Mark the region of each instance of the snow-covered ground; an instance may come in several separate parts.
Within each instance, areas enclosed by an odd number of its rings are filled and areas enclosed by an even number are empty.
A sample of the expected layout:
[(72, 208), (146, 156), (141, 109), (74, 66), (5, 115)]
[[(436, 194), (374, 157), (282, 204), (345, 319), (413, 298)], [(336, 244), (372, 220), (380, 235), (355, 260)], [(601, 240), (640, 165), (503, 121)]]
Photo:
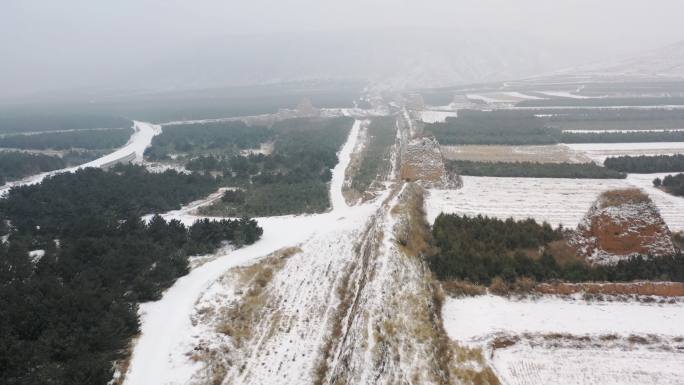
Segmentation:
[(361, 120), (355, 120), (347, 140), (338, 154), (338, 163), (334, 168), (332, 172), (332, 177), (330, 185), (331, 207), (332, 205), (333, 210), (342, 210), (349, 207), (348, 206), (342, 192), (344, 187), (346, 173), (346, 169), (351, 160), (351, 154), (355, 148), (362, 122)]
[[(636, 302), (587, 302), (578, 298), (543, 297), (539, 299), (509, 299), (502, 297), (486, 295), (476, 297), (448, 298), (443, 307), (444, 326), (450, 338), (468, 345), (487, 349), (493, 339), (500, 336), (515, 343), (509, 346), (501, 345), (487, 355), (503, 385), (537, 385), (548, 384), (589, 385), (602, 384), (625, 385), (656, 384), (680, 385), (684, 369), (684, 353), (676, 348), (684, 332), (680, 324), (684, 316), (684, 303), (652, 304)], [(649, 337), (632, 339), (634, 335)]]
[(431, 190), (426, 200), (427, 219), (431, 224), (440, 212), (474, 216), (480, 214), (503, 219), (510, 217), (521, 219), (532, 218), (540, 222), (545, 220), (554, 226), (561, 224), (565, 227), (575, 227), (587, 212), (600, 193), (606, 190), (629, 187), (629, 183), (624, 180), (604, 179), (521, 178), (506, 178), (463, 176), (463, 187), (456, 190)]
[(449, 111), (429, 110), (420, 111), (420, 118), (423, 122), (427, 123), (431, 123), (444, 122), (447, 117), (457, 117), (458, 115), (457, 111)]
[(150, 145), (153, 137), (161, 133), (161, 127), (150, 123), (134, 121), (134, 127), (135, 131), (129, 140), (127, 144), (111, 153), (87, 163), (74, 167), (56, 170), (31, 176), (21, 180), (8, 183), (0, 188), (0, 197), (8, 192), (10, 188), (19, 186), (36, 184), (42, 182), (46, 177), (66, 172), (73, 172), (80, 169), (91, 167), (101, 167), (109, 165), (121, 159), (134, 155), (134, 161), (142, 161), (145, 149)]
[[(161, 300), (147, 303), (141, 305), (141, 335), (136, 344), (125, 383), (130, 385), (163, 384), (184, 384), (199, 367), (185, 355), (193, 341), (191, 316), (195, 304), (205, 290), (230, 268), (247, 265), (281, 248), (293, 246), (307, 242), (314, 234), (322, 232), (333, 234), (361, 227), (362, 223), (375, 209), (372, 204), (347, 210), (338, 210), (326, 214), (263, 218), (258, 218), (258, 223), (264, 230), (263, 238), (253, 245), (232, 251), (204, 264), (178, 280), (172, 287), (165, 292)], [(194, 217), (180, 216), (185, 222), (194, 221)]]
[(515, 91), (511, 91), (507, 92), (504, 92), (504, 94), (511, 97), (515, 99), (526, 100), (539, 100), (543, 99), (543, 98), (531, 95), (530, 95)]
[(672, 231), (684, 231), (684, 198), (667, 193), (659, 189), (654, 187), (652, 181), (656, 178), (662, 178), (673, 173), (659, 173), (657, 174), (629, 174), (627, 178), (627, 182), (636, 187), (640, 188), (646, 192), (654, 202), (665, 222)]
[(581, 95), (576, 94), (568, 91), (539, 91), (539, 93), (550, 96), (557, 97), (567, 98), (578, 99), (591, 99), (592, 97)]
[(679, 132), (684, 131), (684, 128), (666, 128), (664, 129), (601, 129), (597, 130), (583, 129), (565, 129), (561, 131), (564, 133), (573, 133), (594, 134), (617, 133), (652, 133), (675, 132)]
[(476, 344), (484, 341), (496, 333), (515, 335), (526, 333), (588, 335), (614, 334), (628, 336), (632, 334), (651, 334), (673, 336), (679, 336), (684, 334), (681, 321), (684, 320), (684, 303), (666, 304), (653, 304), (630, 301), (626, 302), (589, 302), (579, 299), (566, 299), (555, 297), (543, 297), (539, 299), (509, 299), (504, 297), (488, 295), (470, 297), (448, 298), (443, 306), (443, 315), (446, 331), (452, 339), (466, 343)]
[(512, 101), (511, 100), (499, 97), (496, 96), (498, 95), (490, 94), (467, 94), (466, 97), (471, 100), (478, 100), (488, 104), (506, 103), (510, 103)]
[(564, 144), (573, 150), (583, 153), (599, 165), (602, 165), (606, 158), (616, 156), (630, 155), (634, 156), (641, 155), (670, 155), (684, 153), (684, 142), (649, 142), (645, 143), (586, 143)]
[(524, 161), (546, 163), (586, 163), (592, 161), (581, 152), (575, 151), (564, 145), (560, 144), (552, 145), (446, 145), (440, 146), (443, 154), (446, 159), (455, 160), (464, 160), (494, 162), (520, 162)]
[[(300, 245), (306, 245), (315, 239), (334, 236), (362, 228), (364, 223), (377, 209), (380, 199), (365, 205), (351, 207), (347, 206), (340, 192), (344, 178), (344, 174), (357, 138), (360, 122), (356, 122), (339, 155), (340, 163), (334, 168), (331, 186), (333, 210), (324, 214), (257, 218), (259, 224), (264, 230), (263, 237), (253, 245), (232, 251), (218, 256), (213, 260), (202, 265), (177, 281), (172, 287), (165, 292), (161, 300), (140, 305), (141, 335), (136, 343), (126, 377), (125, 383), (131, 385), (166, 384), (185, 384), (198, 369), (198, 365), (185, 355), (194, 340), (191, 318), (195, 303), (210, 286), (230, 268), (250, 264), (262, 257), (282, 248)], [(199, 218), (190, 214), (190, 210), (183, 209), (164, 215), (167, 219), (175, 218), (190, 224)], [(191, 206), (195, 208), (202, 202), (196, 202)], [(337, 253), (331, 248), (328, 252)], [(318, 249), (314, 254), (323, 252)]]
[(645, 384), (660, 385), (681, 385), (684, 372), (684, 353), (675, 351), (653, 351), (645, 349), (637, 349), (633, 350), (589, 348), (585, 349), (552, 349), (537, 347), (533, 348), (517, 344), (509, 348), (497, 350), (492, 362), (503, 385), (545, 385), (552, 384), (575, 385), (641, 385)]

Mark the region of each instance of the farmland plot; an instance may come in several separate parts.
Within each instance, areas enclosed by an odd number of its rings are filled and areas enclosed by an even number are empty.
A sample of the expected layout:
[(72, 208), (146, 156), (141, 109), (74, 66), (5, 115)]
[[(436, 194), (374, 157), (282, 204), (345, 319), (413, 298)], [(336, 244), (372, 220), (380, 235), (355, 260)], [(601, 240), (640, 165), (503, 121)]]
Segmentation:
[(628, 183), (623, 180), (538, 178), (507, 178), (463, 176), (463, 188), (456, 190), (431, 190), (426, 202), (427, 219), (431, 224), (440, 212), (474, 216), (480, 214), (503, 219), (510, 217), (520, 220), (528, 218), (532, 218), (540, 222), (545, 221), (554, 226), (575, 227), (587, 212), (598, 195), (603, 191), (628, 187)]
[(579, 151), (575, 151), (564, 145), (466, 145), (450, 145), (445, 146), (440, 146), (445, 159), (454, 160), (485, 161), (492, 162), (522, 162), (559, 163), (585, 163), (592, 160)]
[(488, 349), (488, 357), (503, 385), (573, 384), (680, 384), (684, 369), (684, 354), (680, 351), (683, 331), (679, 322), (684, 316), (684, 304), (677, 302), (670, 304), (651, 304), (635, 302), (587, 302), (575, 296), (564, 299), (556, 297), (517, 300), (487, 295), (447, 300), (443, 308), (444, 325), (450, 338), (463, 343)]
[(499, 350), (494, 354), (493, 362), (502, 383), (506, 385), (538, 385), (553, 384), (576, 385), (594, 384), (609, 385), (625, 385), (658, 384), (669, 385), (680, 384), (684, 370), (683, 366), (684, 354), (680, 353), (643, 350), (628, 351), (609, 349), (557, 349), (535, 348), (516, 346)]
[(671, 155), (684, 153), (684, 142), (654, 142), (650, 143), (588, 143), (568, 144), (564, 145), (575, 151), (582, 153), (596, 163), (602, 165), (606, 158), (611, 157), (629, 155), (633, 156), (644, 155)]

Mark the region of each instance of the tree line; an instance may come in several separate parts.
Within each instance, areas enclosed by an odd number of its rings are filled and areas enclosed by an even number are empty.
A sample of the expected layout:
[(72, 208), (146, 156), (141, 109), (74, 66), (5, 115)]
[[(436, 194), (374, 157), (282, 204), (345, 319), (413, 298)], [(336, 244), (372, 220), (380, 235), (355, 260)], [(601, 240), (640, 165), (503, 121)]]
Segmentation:
[(426, 124), (425, 133), (434, 135), (442, 145), (473, 145), (478, 144), (501, 145), (542, 145), (564, 143), (609, 143), (632, 142), (670, 142), (684, 141), (684, 132), (680, 131), (667, 130), (660, 132), (608, 132), (582, 133), (566, 132), (550, 123), (551, 118), (539, 116), (533, 111), (498, 110), (492, 111), (460, 110), (458, 118), (447, 118), (445, 122)]
[(670, 194), (678, 196), (684, 196), (684, 173), (680, 173), (676, 175), (669, 175), (665, 176), (662, 180), (659, 178), (654, 179), (653, 183), (655, 187), (660, 187)]
[(220, 171), (223, 176), (220, 180), (221, 185), (236, 187), (246, 191), (243, 200), (230, 199), (221, 200), (210, 206), (202, 208), (202, 212), (209, 215), (250, 216), (266, 216), (292, 214), (322, 212), (330, 207), (328, 183), (332, 176), (331, 170), (338, 162), (337, 153), (345, 141), (353, 123), (352, 118), (336, 118), (334, 119), (290, 119), (273, 126), (277, 134), (274, 138), (273, 152), (267, 155), (229, 156), (210, 155), (196, 158), (187, 165), (195, 170), (205, 165), (211, 168), (203, 171)]
[(83, 130), (64, 132), (50, 132), (35, 134), (19, 134), (0, 137), (0, 147), (9, 148), (43, 150), (49, 149), (62, 150), (66, 150), (74, 148), (93, 150), (100, 149), (108, 149), (120, 147), (126, 144), (133, 133), (133, 128), (111, 128), (113, 129), (95, 130)]
[(489, 285), (496, 277), (510, 283), (524, 277), (541, 282), (557, 279), (574, 282), (591, 281), (628, 281), (640, 279), (655, 280), (667, 280), (684, 282), (684, 255), (678, 254), (674, 256), (653, 258), (646, 256), (637, 256), (613, 265), (590, 265), (581, 261), (559, 262), (548, 246), (552, 242), (564, 239), (565, 231), (561, 228), (552, 229), (546, 222), (540, 225), (531, 219), (518, 221), (512, 219), (502, 220), (482, 216), (472, 217), (450, 214), (439, 214), (433, 226), (433, 236), (439, 251), (429, 258), (429, 264), (439, 279), (445, 280), (454, 279), (467, 280), (474, 283)]
[(629, 156), (609, 157), (604, 162), (604, 166), (610, 169), (630, 173), (648, 173), (671, 172), (679, 172), (684, 171), (684, 154), (674, 154), (676, 155), (634, 156)]
[(227, 153), (231, 155), (238, 153), (240, 149), (258, 148), (261, 143), (273, 137), (273, 131), (269, 128), (262, 126), (249, 126), (241, 121), (227, 121), (225, 122), (217, 122), (197, 124), (184, 124), (165, 126), (161, 134), (153, 138), (151, 145), (145, 152), (145, 156), (152, 160), (166, 160), (172, 154), (184, 153), (196, 155), (206, 153)]
[(99, 155), (93, 152), (81, 151), (69, 151), (61, 156), (29, 153), (17, 151), (0, 152), (0, 186), (4, 185), (6, 182), (21, 179), (33, 175), (82, 164), (97, 158)]
[(390, 158), (391, 146), (394, 145), (396, 137), (396, 119), (393, 117), (381, 117), (372, 119), (367, 129), (367, 142), (361, 155), (361, 161), (357, 169), (352, 176), (351, 188), (357, 192), (363, 194), (383, 171), (383, 169), (391, 167), (390, 162)]
[[(130, 339), (139, 331), (138, 303), (155, 299), (180, 276), (188, 273), (188, 255), (211, 253), (224, 242), (231, 242), (237, 246), (253, 243), (262, 236), (262, 230), (254, 220), (247, 218), (217, 221), (202, 220), (188, 227), (177, 220), (167, 221), (157, 214), (146, 223), (139, 218), (143, 214), (168, 210), (204, 196), (215, 189), (217, 182), (211, 177), (175, 173), (151, 174), (138, 166), (120, 166), (111, 171), (89, 169), (50, 178), (40, 185), (13, 188), (5, 199), (0, 200), (0, 215), (3, 231), (9, 231), (8, 241), (0, 245), (0, 326), (3, 332), (0, 341), (0, 384), (106, 384), (111, 380), (114, 361), (125, 356)], [(29, 250), (44, 249), (44, 256), (29, 259)]]
[(63, 159), (57, 156), (52, 156), (40, 154), (33, 154), (11, 151), (13, 152), (0, 152), (0, 185), (4, 185), (8, 181), (17, 180), (32, 175), (63, 168), (67, 166)]
[(96, 128), (112, 128), (131, 127), (132, 123), (130, 120), (115, 116), (103, 114), (71, 113), (58, 112), (36, 111), (35, 107), (29, 108), (5, 109), (0, 112), (0, 133), (18, 133), (39, 132), (61, 130), (84, 130)]

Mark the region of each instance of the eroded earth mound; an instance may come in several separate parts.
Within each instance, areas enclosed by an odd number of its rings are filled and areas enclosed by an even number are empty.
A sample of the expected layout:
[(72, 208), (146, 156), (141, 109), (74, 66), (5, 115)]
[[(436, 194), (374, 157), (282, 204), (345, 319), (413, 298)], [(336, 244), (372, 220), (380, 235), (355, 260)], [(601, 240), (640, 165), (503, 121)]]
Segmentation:
[(601, 194), (579, 225), (577, 230), (570, 239), (570, 244), (576, 248), (579, 254), (585, 257), (591, 262), (601, 264), (612, 264), (638, 254), (653, 256), (660, 256), (671, 255), (675, 253), (675, 248), (672, 241), (671, 233), (655, 205), (645, 193), (638, 189), (609, 190)]

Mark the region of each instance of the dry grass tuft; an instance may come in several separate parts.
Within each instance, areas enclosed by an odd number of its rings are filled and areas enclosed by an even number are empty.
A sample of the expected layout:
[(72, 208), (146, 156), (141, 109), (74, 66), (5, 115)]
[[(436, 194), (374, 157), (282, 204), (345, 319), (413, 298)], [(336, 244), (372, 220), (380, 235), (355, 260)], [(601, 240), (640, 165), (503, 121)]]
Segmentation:
[(396, 231), (395, 235), (398, 243), (401, 249), (406, 255), (415, 256), (433, 255), (436, 251), (429, 225), (425, 219), (426, 215), (424, 211), (424, 189), (415, 183), (410, 183), (405, 186), (402, 192), (399, 203), (391, 209), (391, 213), (396, 216), (402, 214), (403, 223)]
[(268, 300), (267, 287), (272, 280), (275, 272), (282, 268), (289, 257), (301, 252), (300, 247), (288, 247), (275, 252), (258, 263), (238, 269), (238, 278), (242, 286), (246, 287), (241, 301), (235, 306), (221, 310), (219, 314), (219, 322), (216, 328), (217, 332), (230, 336), (234, 339), (236, 346), (240, 347), (251, 338), (254, 326), (257, 322), (264, 307)]
[(509, 286), (501, 277), (495, 277), (492, 281), (489, 287), (490, 293), (501, 296), (509, 296), (511, 288)]
[(486, 294), (486, 288), (483, 286), (471, 283), (471, 282), (460, 280), (450, 280), (442, 282), (442, 286), (444, 290), (448, 295), (457, 297), (468, 296), (475, 296), (482, 295)]
[(629, 204), (648, 203), (651, 201), (647, 194), (640, 189), (636, 188), (627, 188), (629, 189), (608, 190), (600, 195), (602, 207), (606, 207), (619, 206), (625, 204)]

